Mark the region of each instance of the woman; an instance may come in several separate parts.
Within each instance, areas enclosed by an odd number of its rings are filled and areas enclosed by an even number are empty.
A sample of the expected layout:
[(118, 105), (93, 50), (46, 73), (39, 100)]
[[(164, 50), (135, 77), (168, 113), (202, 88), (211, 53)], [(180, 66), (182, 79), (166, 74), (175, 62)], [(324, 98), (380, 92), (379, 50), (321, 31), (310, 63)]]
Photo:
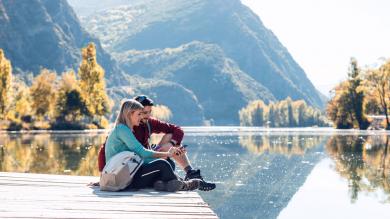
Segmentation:
[(122, 102), (120, 112), (115, 122), (115, 126), (109, 135), (106, 143), (105, 152), (106, 160), (109, 161), (109, 159), (118, 153), (125, 151), (133, 151), (144, 159), (144, 163), (137, 172), (132, 182), (129, 187), (139, 189), (153, 186), (156, 190), (173, 192), (181, 190), (193, 190), (198, 188), (202, 180), (195, 179), (184, 181), (178, 178), (167, 161), (159, 158), (164, 158), (177, 156), (186, 151), (182, 148), (177, 148), (173, 147), (167, 152), (159, 152), (146, 149), (138, 142), (133, 133), (134, 126), (138, 126), (142, 117), (142, 111), (143, 107), (139, 102), (129, 99)]

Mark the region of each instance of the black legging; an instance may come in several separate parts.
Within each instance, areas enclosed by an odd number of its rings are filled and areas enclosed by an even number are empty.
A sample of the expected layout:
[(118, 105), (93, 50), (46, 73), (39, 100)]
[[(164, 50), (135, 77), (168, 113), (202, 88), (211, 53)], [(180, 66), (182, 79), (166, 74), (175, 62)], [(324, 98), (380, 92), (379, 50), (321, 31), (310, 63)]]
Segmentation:
[(134, 177), (133, 182), (130, 184), (129, 188), (134, 188), (138, 189), (152, 187), (154, 183), (158, 180), (161, 180), (165, 182), (175, 179), (178, 179), (177, 175), (174, 172), (169, 162), (165, 160), (161, 159), (157, 159), (147, 164), (143, 164), (137, 172)]

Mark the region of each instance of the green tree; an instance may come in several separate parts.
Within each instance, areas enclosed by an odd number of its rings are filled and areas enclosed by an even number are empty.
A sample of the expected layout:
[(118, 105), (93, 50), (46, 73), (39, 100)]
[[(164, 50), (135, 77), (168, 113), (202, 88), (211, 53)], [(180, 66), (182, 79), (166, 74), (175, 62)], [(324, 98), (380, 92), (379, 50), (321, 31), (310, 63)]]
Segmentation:
[(306, 118), (305, 113), (307, 106), (306, 102), (303, 100), (299, 100), (295, 102), (294, 101), (293, 106), (296, 115), (297, 121), (297, 126), (303, 127), (301, 126), (306, 126)]
[(263, 101), (259, 100), (253, 102), (252, 118), (252, 122), (253, 126), (263, 126), (264, 124), (264, 112), (266, 108), (266, 106)]
[(275, 127), (275, 108), (273, 103), (270, 103), (269, 108), (267, 122), (268, 122), (270, 127)]
[(32, 109), (35, 115), (37, 116), (38, 120), (43, 120), (46, 115), (48, 119), (52, 118), (56, 101), (56, 73), (50, 71), (46, 69), (42, 69), (40, 74), (36, 77), (35, 77), (32, 85), (30, 88), (30, 92), (32, 103)]
[(263, 101), (259, 100), (257, 100), (249, 103), (245, 108), (241, 109), (239, 113), (240, 119), (240, 124), (246, 126), (263, 126), (264, 124), (264, 115), (266, 110), (266, 106)]
[(282, 127), (283, 122), (282, 119), (282, 115), (281, 115), (282, 113), (280, 109), (281, 109), (280, 105), (282, 104), (279, 102), (275, 102), (273, 105), (274, 110), (273, 117), (273, 124), (274, 126), (272, 127)]
[(364, 84), (361, 78), (361, 71), (358, 66), (356, 59), (351, 58), (350, 65), (348, 73), (348, 80), (340, 83), (334, 90), (334, 94), (332, 98), (329, 102), (327, 108), (327, 113), (329, 117), (334, 123), (337, 128), (347, 129), (348, 128), (358, 127), (360, 129), (368, 129), (369, 123), (364, 114), (364, 110), (363, 106), (364, 102)]
[(297, 122), (296, 121), (294, 117), (293, 102), (291, 98), (289, 97), (287, 97), (286, 102), (287, 106), (288, 122), (287, 126), (290, 127), (296, 127)]
[(348, 93), (350, 98), (350, 103), (352, 108), (352, 112), (354, 119), (358, 124), (359, 129), (367, 129), (369, 125), (369, 123), (365, 117), (363, 110), (364, 96), (364, 90), (360, 88), (362, 88), (361, 71), (358, 66), (356, 59), (352, 58), (350, 64), (348, 75), (348, 79), (349, 83)]
[(0, 119), (5, 119), (5, 117), (6, 109), (9, 104), (9, 100), (12, 76), (12, 69), (10, 61), (6, 59), (6, 58), (2, 49), (0, 49)]
[(82, 97), (80, 88), (74, 72), (72, 71), (63, 74), (60, 82), (60, 86), (58, 90), (57, 100), (56, 105), (56, 118), (59, 122), (72, 123), (77, 123), (82, 119), (84, 115), (88, 115), (88, 111), (85, 100)]
[(89, 113), (93, 116), (102, 116), (106, 114), (110, 111), (110, 102), (105, 90), (104, 69), (97, 63), (96, 56), (96, 52), (95, 45), (91, 42), (88, 46), (82, 49), (82, 60), (81, 64), (79, 68), (78, 74), (80, 81), (80, 85), (82, 97), (85, 99), (86, 103)]
[(348, 94), (349, 83), (348, 81), (344, 81), (337, 85), (333, 90), (333, 96), (327, 105), (327, 114), (330, 120), (333, 121), (335, 127), (339, 129), (346, 129), (353, 128), (353, 120), (354, 122), (353, 116), (351, 110), (352, 110), (351, 105), (350, 98)]
[(280, 101), (277, 105), (278, 125), (280, 127), (288, 127), (289, 123), (289, 118), (288, 103), (287, 99)]

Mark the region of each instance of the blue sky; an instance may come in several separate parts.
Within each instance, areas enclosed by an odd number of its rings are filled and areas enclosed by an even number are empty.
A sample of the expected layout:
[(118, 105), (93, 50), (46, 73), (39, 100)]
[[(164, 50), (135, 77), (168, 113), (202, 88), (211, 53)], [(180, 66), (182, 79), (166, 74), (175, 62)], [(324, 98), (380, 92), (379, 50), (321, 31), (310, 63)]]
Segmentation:
[(267, 28), (271, 29), (295, 59), (305, 71), (312, 83), (323, 93), (328, 96), (329, 90), (346, 77), (350, 58), (355, 57), (361, 67), (374, 66), (390, 57), (390, 0), (272, 0), (241, 0), (244, 4), (250, 7), (261, 19)]

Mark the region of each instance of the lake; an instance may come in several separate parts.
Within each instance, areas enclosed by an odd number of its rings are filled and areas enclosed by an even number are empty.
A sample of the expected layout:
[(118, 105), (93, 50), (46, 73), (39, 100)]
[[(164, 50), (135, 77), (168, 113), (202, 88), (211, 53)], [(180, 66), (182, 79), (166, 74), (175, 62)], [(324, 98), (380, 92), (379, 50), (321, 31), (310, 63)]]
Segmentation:
[[(210, 192), (198, 192), (220, 218), (366, 218), (390, 218), (390, 132), (378, 131), (374, 132), (364, 131), (339, 131), (331, 129), (272, 129), (229, 127), (186, 127), (184, 143), (189, 145), (188, 153), (194, 167), (200, 168), (205, 179), (216, 182), (218, 187)], [(99, 145), (104, 142), (107, 131), (90, 132), (21, 133), (0, 133), (0, 171), (79, 175), (99, 175), (96, 159)], [(179, 175), (185, 175), (180, 170)]]

